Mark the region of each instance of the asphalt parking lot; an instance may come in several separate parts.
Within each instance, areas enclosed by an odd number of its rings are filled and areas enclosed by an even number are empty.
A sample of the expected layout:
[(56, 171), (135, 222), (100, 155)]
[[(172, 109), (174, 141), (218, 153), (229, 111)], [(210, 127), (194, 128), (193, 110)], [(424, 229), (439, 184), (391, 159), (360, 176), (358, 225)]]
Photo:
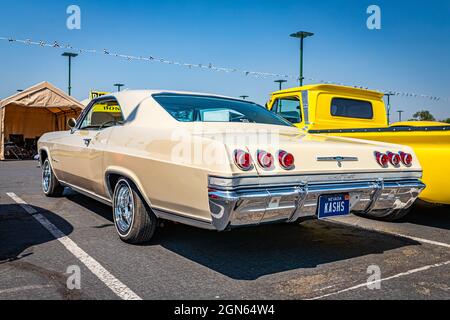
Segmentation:
[[(433, 206), (422, 203), (416, 205), (410, 215), (398, 223), (375, 222), (351, 216), (330, 221), (307, 221), (299, 225), (271, 225), (222, 233), (201, 230), (177, 224), (165, 223), (151, 243), (141, 246), (132, 246), (122, 243), (115, 234), (110, 208), (67, 189), (63, 198), (54, 199), (44, 198), (40, 188), (40, 171), (35, 161), (19, 162), (0, 162), (0, 300), (13, 299), (291, 299), (450, 299), (450, 207)], [(66, 283), (69, 276), (67, 272), (69, 266), (79, 266), (81, 273), (81, 290), (68, 290)], [(380, 267), (379, 289), (369, 289), (366, 284), (369, 277), (368, 268)]]

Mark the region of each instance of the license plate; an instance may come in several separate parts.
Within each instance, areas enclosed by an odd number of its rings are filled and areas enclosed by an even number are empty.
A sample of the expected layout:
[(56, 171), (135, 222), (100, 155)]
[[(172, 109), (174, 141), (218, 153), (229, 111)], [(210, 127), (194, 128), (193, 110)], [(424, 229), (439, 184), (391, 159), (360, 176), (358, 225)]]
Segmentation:
[(344, 216), (349, 214), (350, 208), (350, 198), (349, 194), (337, 194), (335, 195), (328, 195), (320, 196), (319, 200), (319, 204), (318, 217), (320, 219), (337, 216)]

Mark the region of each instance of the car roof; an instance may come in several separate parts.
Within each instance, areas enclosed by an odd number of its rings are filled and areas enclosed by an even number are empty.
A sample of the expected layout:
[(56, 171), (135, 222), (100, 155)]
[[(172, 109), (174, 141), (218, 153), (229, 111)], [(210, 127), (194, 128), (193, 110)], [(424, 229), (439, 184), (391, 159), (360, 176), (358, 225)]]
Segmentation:
[(156, 94), (170, 94), (189, 95), (204, 96), (221, 98), (225, 99), (229, 99), (243, 101), (250, 103), (254, 103), (249, 100), (244, 100), (236, 97), (232, 97), (228, 96), (209, 93), (195, 92), (186, 91), (166, 90), (157, 90), (153, 89), (151, 90), (127, 90), (110, 94), (107, 96), (102, 96), (102, 98), (107, 97), (115, 97), (119, 99), (126, 99), (127, 96), (132, 96), (136, 97), (141, 96), (142, 100)]

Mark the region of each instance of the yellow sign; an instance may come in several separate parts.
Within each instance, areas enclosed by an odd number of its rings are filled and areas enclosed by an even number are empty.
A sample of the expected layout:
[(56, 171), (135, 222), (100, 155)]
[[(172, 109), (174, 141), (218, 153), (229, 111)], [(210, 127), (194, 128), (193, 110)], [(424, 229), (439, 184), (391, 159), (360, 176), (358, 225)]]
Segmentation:
[(95, 105), (93, 109), (93, 113), (120, 113), (121, 111), (120, 106), (116, 105), (98, 104), (99, 105)]
[(107, 95), (110, 93), (108, 92), (95, 91), (91, 90), (89, 96), (91, 100), (94, 99), (95, 99), (102, 96)]

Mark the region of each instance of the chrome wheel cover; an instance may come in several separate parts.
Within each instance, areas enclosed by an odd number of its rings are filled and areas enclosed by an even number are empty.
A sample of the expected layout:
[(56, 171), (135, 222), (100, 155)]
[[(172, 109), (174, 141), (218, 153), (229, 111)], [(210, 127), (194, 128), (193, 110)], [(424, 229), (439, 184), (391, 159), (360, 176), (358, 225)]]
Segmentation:
[(51, 178), (52, 175), (50, 166), (48, 160), (44, 162), (42, 169), (42, 187), (44, 192), (47, 194), (50, 188)]
[(133, 198), (132, 191), (127, 182), (121, 181), (117, 187), (114, 197), (114, 215), (115, 223), (117, 228), (121, 234), (127, 234), (130, 230), (133, 224), (134, 218), (134, 203)]

